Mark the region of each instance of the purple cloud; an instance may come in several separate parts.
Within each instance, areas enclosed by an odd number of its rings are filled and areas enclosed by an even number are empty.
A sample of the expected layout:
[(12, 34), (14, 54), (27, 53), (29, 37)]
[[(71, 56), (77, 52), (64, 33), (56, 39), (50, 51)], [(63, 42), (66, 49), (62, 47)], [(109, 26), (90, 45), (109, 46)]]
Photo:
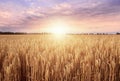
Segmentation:
[[(87, 21), (89, 19), (94, 19), (94, 20), (98, 19), (98, 17), (102, 18), (102, 19), (106, 17), (107, 18), (112, 20), (113, 16), (119, 16), (117, 17), (119, 18), (115, 19), (116, 17), (113, 19), (116, 20), (120, 20), (120, 0), (85, 0), (46, 0), (48, 1), (42, 0), (10, 0), (12, 1), (6, 0), (1, 0), (0, 3), (0, 9), (1, 7), (0, 14), (0, 30), (16, 30), (17, 27), (19, 27), (19, 31), (21, 29), (29, 29), (29, 24), (31, 24), (33, 22), (39, 22), (40, 20), (40, 23), (48, 19), (48, 18), (57, 17), (63, 18), (61, 17), (67, 18), (69, 17), (74, 19), (75, 18), (78, 20), (76, 21), (81, 21), (82, 19)], [(11, 28), (8, 28), (9, 27)]]

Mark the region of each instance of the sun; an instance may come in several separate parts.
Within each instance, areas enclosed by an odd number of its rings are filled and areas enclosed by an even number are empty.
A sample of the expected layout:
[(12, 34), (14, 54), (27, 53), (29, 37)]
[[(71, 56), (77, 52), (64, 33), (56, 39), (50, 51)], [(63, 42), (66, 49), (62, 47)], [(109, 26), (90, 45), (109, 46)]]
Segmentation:
[(51, 28), (51, 33), (57, 35), (63, 35), (67, 34), (68, 30), (68, 26), (66, 24), (62, 23), (58, 23), (54, 24)]
[(52, 29), (52, 33), (55, 34), (59, 35), (66, 34), (67, 33), (65, 28), (60, 26), (57, 26)]

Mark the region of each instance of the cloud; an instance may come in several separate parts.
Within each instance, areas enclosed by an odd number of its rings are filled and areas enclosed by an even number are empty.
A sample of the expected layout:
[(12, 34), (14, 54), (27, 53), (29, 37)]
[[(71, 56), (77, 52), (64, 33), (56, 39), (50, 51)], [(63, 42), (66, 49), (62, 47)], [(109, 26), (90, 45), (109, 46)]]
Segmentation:
[(67, 3), (63, 3), (61, 4), (55, 5), (53, 8), (53, 9), (58, 10), (64, 10), (62, 9), (66, 10), (71, 8), (71, 5)]
[(120, 6), (120, 0), (106, 0), (110, 3), (109, 4), (113, 6), (113, 5), (116, 6)]
[[(120, 0), (18, 0), (10, 0), (12, 1), (6, 0), (1, 0), (0, 3), (0, 29), (8, 30), (12, 29), (13, 31), (15, 28), (24, 29), (30, 28), (28, 27), (32, 24), (41, 24), (51, 18), (51, 21), (53, 17), (66, 18), (71, 18), (71, 22), (72, 21), (76, 19), (76, 22), (84, 21), (84, 20), (88, 22), (92, 22), (100, 19), (101, 23), (106, 22), (116, 21), (119, 22), (120, 18)], [(119, 26), (115, 24), (114, 26)]]

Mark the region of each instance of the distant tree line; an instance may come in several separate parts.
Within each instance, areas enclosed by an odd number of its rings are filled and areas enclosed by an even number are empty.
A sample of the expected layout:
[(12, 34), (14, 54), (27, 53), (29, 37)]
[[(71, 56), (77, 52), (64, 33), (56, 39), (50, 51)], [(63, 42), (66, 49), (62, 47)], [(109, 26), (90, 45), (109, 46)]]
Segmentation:
[(20, 32), (1, 32), (0, 30), (0, 35), (3, 35), (1, 34), (6, 35), (20, 35), (24, 34), (22, 35), (27, 34), (37, 34), (35, 35), (40, 34), (52, 34), (50, 33), (32, 33)]
[[(20, 32), (4, 32), (0, 31), (0, 35), (3, 35), (1, 34), (6, 35), (12, 35), (10, 34), (15, 35), (30, 34), (39, 34), (37, 35), (42, 34), (53, 34), (51, 33), (45, 33), (47, 32), (39, 33), (32, 33)], [(74, 35), (113, 35), (113, 34), (107, 33), (83, 33), (75, 34), (69, 33), (67, 34)], [(114, 34), (116, 34), (116, 35), (120, 35), (120, 33), (118, 32)]]
[(1, 32), (0, 30), (0, 34), (28, 34), (24, 32)]
[(120, 35), (120, 33), (118, 32), (115, 34)]

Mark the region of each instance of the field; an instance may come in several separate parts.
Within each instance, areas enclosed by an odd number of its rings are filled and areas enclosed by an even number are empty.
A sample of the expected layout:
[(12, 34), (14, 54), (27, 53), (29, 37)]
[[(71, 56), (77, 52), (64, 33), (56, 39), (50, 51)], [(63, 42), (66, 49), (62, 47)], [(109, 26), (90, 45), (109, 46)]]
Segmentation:
[(120, 81), (120, 35), (67, 35), (63, 37), (58, 37), (51, 35), (1, 35), (0, 38), (0, 81)]

